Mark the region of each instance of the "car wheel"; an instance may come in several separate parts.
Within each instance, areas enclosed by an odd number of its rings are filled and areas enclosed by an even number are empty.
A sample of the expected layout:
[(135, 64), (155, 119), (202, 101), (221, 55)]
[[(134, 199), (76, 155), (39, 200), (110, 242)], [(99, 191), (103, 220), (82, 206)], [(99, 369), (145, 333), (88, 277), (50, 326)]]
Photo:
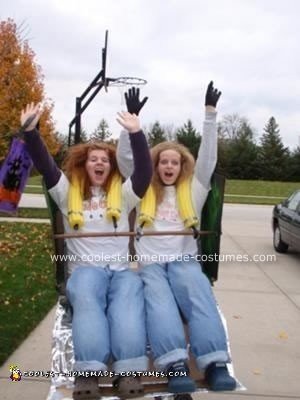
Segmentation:
[(284, 242), (281, 239), (281, 234), (280, 230), (279, 225), (275, 225), (273, 235), (273, 245), (276, 251), (280, 253), (284, 253), (287, 252), (289, 245)]

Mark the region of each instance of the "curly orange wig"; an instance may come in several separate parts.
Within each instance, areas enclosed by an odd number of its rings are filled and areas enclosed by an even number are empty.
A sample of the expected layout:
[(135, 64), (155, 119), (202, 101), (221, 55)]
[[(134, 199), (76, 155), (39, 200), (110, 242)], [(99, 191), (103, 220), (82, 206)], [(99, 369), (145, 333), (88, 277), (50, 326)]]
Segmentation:
[(104, 188), (107, 192), (109, 189), (111, 178), (115, 171), (119, 172), (116, 159), (116, 149), (114, 145), (108, 143), (97, 141), (91, 141), (86, 143), (82, 143), (72, 146), (69, 150), (63, 164), (63, 169), (70, 182), (73, 174), (77, 175), (80, 180), (83, 180), (83, 189), (84, 198), (87, 199), (90, 195), (90, 182), (85, 166), (89, 153), (93, 150), (104, 150), (107, 154), (110, 161), (111, 169), (109, 177)]

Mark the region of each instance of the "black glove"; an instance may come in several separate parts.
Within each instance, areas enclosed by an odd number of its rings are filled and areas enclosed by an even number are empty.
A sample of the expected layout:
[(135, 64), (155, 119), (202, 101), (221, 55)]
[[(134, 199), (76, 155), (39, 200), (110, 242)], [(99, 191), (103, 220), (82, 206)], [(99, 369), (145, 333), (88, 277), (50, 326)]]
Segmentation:
[(127, 91), (129, 92), (125, 92), (125, 98), (128, 112), (132, 114), (134, 114), (138, 115), (140, 111), (148, 99), (148, 97), (145, 97), (140, 103), (139, 96), (140, 92), (139, 88), (132, 87), (132, 88)]
[(211, 106), (216, 107), (216, 105), (222, 92), (217, 89), (214, 89), (213, 85), (213, 81), (211, 81), (208, 86), (205, 99), (205, 106)]

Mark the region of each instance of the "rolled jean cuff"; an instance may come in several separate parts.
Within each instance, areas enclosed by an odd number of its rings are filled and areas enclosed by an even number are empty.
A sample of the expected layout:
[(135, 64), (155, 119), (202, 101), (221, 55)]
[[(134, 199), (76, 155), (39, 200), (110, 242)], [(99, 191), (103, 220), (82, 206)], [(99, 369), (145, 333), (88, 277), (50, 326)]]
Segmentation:
[(103, 363), (96, 360), (92, 360), (90, 361), (76, 361), (74, 364), (74, 368), (73, 366), (74, 371), (105, 371), (108, 369), (106, 364)]
[(114, 362), (112, 366), (112, 368), (115, 373), (128, 372), (132, 372), (137, 371), (135, 372), (143, 371), (147, 371), (148, 369), (149, 364), (149, 360), (147, 356), (140, 356), (142, 357), (138, 357), (124, 360), (119, 360)]
[(161, 356), (154, 361), (154, 365), (156, 369), (164, 371), (168, 366), (177, 362), (181, 360), (186, 360), (189, 358), (187, 349), (176, 349)]
[(221, 362), (227, 363), (230, 362), (230, 358), (227, 352), (225, 351), (217, 351), (201, 356), (197, 357), (196, 362), (198, 369), (203, 373), (208, 366), (208, 365), (212, 363)]

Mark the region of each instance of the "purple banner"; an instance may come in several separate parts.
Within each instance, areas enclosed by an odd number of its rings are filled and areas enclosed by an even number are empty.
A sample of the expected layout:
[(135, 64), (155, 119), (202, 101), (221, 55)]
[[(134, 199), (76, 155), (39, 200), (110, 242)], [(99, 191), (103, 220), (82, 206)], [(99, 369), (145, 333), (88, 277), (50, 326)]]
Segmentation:
[(0, 211), (9, 212), (16, 212), (19, 202), (33, 164), (29, 154), (26, 148), (25, 142), (22, 139), (14, 137), (12, 141), (8, 155), (2, 165), (0, 171)]

